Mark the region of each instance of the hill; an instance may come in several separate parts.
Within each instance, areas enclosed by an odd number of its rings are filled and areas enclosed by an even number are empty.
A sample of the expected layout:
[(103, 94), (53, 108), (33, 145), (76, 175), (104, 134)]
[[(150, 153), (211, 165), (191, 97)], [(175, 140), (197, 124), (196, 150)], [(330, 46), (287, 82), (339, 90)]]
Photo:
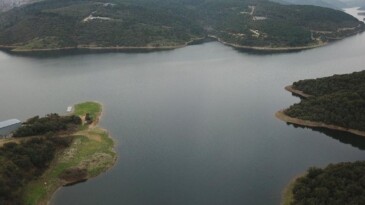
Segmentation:
[(222, 42), (237, 47), (263, 49), (299, 49), (323, 45), (330, 41), (344, 38), (364, 30), (364, 24), (353, 17), (343, 12), (330, 9), (311, 6), (283, 5), (265, 0), (158, 0), (151, 1), (143, 0), (102, 0), (65, 0), (61, 1), (53, 0), (45, 0), (0, 14), (0, 46), (19, 50), (33, 50), (71, 48), (174, 48), (186, 45), (192, 41), (210, 36), (216, 38)]

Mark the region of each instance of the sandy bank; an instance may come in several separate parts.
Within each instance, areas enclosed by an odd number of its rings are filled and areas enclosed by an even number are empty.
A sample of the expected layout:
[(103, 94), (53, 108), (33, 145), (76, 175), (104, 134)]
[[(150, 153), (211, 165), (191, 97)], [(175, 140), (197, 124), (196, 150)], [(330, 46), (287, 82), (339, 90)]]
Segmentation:
[(352, 129), (342, 127), (325, 123), (312, 121), (299, 119), (300, 118), (294, 118), (289, 116), (284, 113), (285, 110), (282, 110), (275, 113), (276, 118), (277, 118), (285, 122), (295, 124), (309, 127), (320, 128), (324, 128), (341, 131), (348, 132), (357, 135), (365, 137), (365, 131), (363, 131)]
[(216, 36), (212, 35), (209, 35), (210, 38), (214, 38), (215, 39), (221, 43), (225, 45), (233, 47), (239, 49), (244, 49), (256, 51), (276, 52), (284, 52), (297, 51), (321, 47), (328, 44), (329, 43), (321, 43), (313, 45), (304, 46), (292, 47), (267, 47), (249, 46), (245, 46), (237, 44), (229, 43), (224, 41), (220, 38)]
[(286, 90), (292, 93), (301, 97), (305, 98), (314, 97), (311, 95), (307, 94), (302, 91), (294, 89), (292, 85), (288, 86), (286, 86), (285, 89)]

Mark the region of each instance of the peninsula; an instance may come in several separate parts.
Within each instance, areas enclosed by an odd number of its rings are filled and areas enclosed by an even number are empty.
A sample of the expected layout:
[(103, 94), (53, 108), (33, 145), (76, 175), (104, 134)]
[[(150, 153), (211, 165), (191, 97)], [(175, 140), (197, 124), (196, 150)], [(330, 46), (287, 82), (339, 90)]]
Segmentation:
[(296, 95), (298, 95), (302, 98), (301, 102), (293, 105), (287, 109), (279, 111), (275, 114), (277, 118), (286, 122), (309, 127), (319, 127), (342, 131), (349, 132), (353, 134), (365, 137), (365, 113), (364, 109), (365, 103), (365, 71), (342, 75), (335, 75), (330, 77), (308, 80), (304, 80), (296, 82), (291, 86), (286, 87), (286, 89)]
[(266, 0), (231, 0), (227, 1), (219, 0), (198, 0), (194, 1), (184, 0), (137, 0), (133, 1), (123, 0), (113, 0), (100, 2), (99, 0), (75, 0), (69, 1), (44, 0), (0, 13), (0, 48), (16, 51), (44, 51), (66, 49), (113, 49), (117, 50), (156, 49), (172, 49), (187, 46), (192, 42), (210, 37), (230, 46), (240, 49), (263, 51), (275, 51), (279, 52), (308, 49), (325, 45), (332, 41), (341, 39), (365, 31), (364, 23), (341, 11), (322, 7), (303, 5), (284, 5)]
[(50, 114), (41, 118), (37, 116), (29, 119), (19, 129), (14, 132), (14, 137), (6, 141), (0, 148), (0, 159), (3, 165), (0, 170), (1, 174), (4, 178), (0, 178), (0, 182), (3, 188), (0, 199), (0, 203), (11, 204), (44, 205), (48, 203), (55, 191), (61, 187), (85, 181), (106, 171), (114, 165), (117, 157), (114, 148), (114, 143), (106, 131), (98, 126), (102, 109), (101, 104), (94, 102), (87, 102), (74, 105), (74, 114), (67, 116), (60, 116), (56, 114)]

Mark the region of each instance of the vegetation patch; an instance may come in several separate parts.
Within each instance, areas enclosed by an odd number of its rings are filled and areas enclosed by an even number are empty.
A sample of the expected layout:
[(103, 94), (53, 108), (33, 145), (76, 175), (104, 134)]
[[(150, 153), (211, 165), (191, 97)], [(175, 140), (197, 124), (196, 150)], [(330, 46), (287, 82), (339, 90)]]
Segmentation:
[(16, 48), (14, 51), (18, 51), (35, 50), (39, 50), (46, 49), (44, 50), (51, 49), (56, 49), (66, 47), (71, 45), (66, 45), (68, 44), (62, 41), (64, 40), (57, 38), (59, 37), (47, 37), (41, 38), (37, 37), (27, 42), (23, 45)]
[(74, 107), (74, 114), (78, 116), (86, 116), (87, 113), (89, 113), (89, 114), (92, 118), (97, 119), (101, 113), (102, 109), (101, 104), (94, 102), (88, 102), (84, 103), (76, 104)]

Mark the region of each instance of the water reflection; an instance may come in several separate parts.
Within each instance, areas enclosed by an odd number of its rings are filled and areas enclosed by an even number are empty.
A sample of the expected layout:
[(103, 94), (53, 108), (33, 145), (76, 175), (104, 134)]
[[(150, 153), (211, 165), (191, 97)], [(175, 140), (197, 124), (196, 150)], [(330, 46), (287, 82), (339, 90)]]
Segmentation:
[(333, 130), (324, 128), (313, 128), (299, 125), (291, 123), (287, 123), (287, 125), (291, 125), (296, 128), (309, 129), (313, 130), (314, 131), (319, 132), (328, 136), (345, 144), (351, 145), (353, 147), (357, 148), (361, 150), (365, 150), (365, 138), (357, 135), (342, 131)]

